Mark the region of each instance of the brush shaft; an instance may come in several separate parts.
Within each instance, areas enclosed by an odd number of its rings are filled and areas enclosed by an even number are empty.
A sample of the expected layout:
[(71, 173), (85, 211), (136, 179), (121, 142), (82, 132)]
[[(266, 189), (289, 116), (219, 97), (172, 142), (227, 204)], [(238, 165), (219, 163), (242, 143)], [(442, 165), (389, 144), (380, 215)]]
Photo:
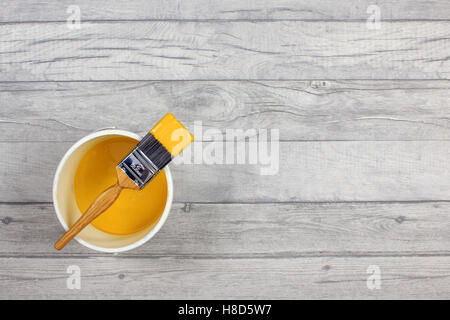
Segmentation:
[(55, 249), (60, 250), (78, 234), (82, 230), (96, 218), (113, 204), (120, 194), (123, 187), (117, 183), (107, 189), (97, 197), (95, 201), (91, 204), (87, 210), (75, 223), (55, 244)]
[(125, 188), (135, 190), (139, 190), (139, 187), (118, 167), (116, 167), (117, 180), (117, 184), (110, 187), (100, 194), (89, 207), (86, 211), (64, 235), (56, 242), (54, 247), (59, 251), (90, 223), (113, 204), (120, 194), (121, 190)]

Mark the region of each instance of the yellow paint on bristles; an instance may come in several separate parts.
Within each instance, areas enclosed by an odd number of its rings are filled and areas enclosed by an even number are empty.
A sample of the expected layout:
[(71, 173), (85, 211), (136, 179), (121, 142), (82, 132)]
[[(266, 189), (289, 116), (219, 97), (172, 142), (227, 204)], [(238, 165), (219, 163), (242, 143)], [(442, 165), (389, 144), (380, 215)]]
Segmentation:
[(184, 150), (194, 139), (193, 135), (177, 120), (173, 114), (167, 113), (150, 131), (153, 135), (167, 150), (174, 157)]

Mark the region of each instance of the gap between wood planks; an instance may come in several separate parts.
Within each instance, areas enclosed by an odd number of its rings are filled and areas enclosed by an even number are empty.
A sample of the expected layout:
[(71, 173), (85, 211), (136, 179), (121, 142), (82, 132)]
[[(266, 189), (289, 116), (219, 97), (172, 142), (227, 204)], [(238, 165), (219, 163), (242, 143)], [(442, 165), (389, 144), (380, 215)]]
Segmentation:
[[(89, 20), (91, 19), (82, 20), (82, 23), (124, 23), (147, 22), (181, 22), (204, 23), (245, 22), (315, 22), (313, 23), (320, 22), (359, 22), (363, 23), (367, 22), (367, 19), (168, 19), (105, 19)], [(30, 20), (28, 21), (8, 21), (0, 22), (0, 25), (36, 24), (66, 23), (66, 20), (56, 20), (48, 21)], [(394, 23), (415, 22), (448, 22), (450, 19), (383, 19), (382, 22)]]
[[(224, 82), (247, 82), (251, 83), (256, 81), (261, 82), (285, 82), (318, 81), (334, 81), (338, 82), (347, 81), (353, 81), (357, 82), (362, 81), (389, 81), (393, 82), (410, 81), (417, 81), (430, 82), (434, 81), (439, 82), (450, 82), (450, 79), (430, 78), (431, 79), (411, 78), (378, 78), (374, 79), (368, 78), (341, 78), (337, 79), (333, 78), (300, 78), (266, 79), (237, 78), (233, 79), (148, 79), (150, 80), (144, 79), (108, 80), (0, 80), (0, 84), (29, 83), (112, 83), (147, 82)], [(404, 90), (417, 90), (417, 88), (401, 88)]]
[(268, 254), (253, 254), (231, 255), (195, 255), (189, 254), (183, 255), (165, 254), (119, 253), (115, 254), (111, 253), (100, 253), (92, 251), (92, 253), (73, 253), (55, 252), (55, 254), (44, 254), (40, 253), (35, 255), (26, 254), (28, 255), (10, 253), (0, 254), (0, 259), (4, 258), (27, 259), (68, 259), (72, 258), (81, 259), (93, 259), (101, 257), (127, 259), (147, 259), (151, 260), (162, 259), (173, 259), (184, 260), (188, 259), (197, 260), (255, 260), (268, 259), (273, 260), (315, 258), (400, 258), (405, 257), (416, 258), (439, 257), (450, 257), (450, 251), (444, 252), (439, 251), (435, 252), (422, 253), (418, 252), (398, 252), (394, 253), (388, 252), (335, 252), (314, 252), (298, 254), (280, 254), (276, 255)]
[[(235, 204), (239, 205), (240, 204), (286, 204), (315, 204), (319, 205), (324, 204), (410, 204), (433, 203), (450, 203), (450, 200), (446, 199), (441, 200), (439, 199), (435, 199), (431, 200), (388, 200), (384, 201), (380, 200), (368, 201), (344, 201), (340, 200), (336, 201), (224, 201), (220, 202), (216, 201), (211, 202), (199, 201), (190, 201), (186, 202), (182, 201), (173, 201), (173, 204), (186, 204), (184, 205), (197, 204), (220, 205)], [(26, 202), (8, 201), (0, 201), (0, 205), (51, 205), (54, 203), (50, 201), (30, 201)]]

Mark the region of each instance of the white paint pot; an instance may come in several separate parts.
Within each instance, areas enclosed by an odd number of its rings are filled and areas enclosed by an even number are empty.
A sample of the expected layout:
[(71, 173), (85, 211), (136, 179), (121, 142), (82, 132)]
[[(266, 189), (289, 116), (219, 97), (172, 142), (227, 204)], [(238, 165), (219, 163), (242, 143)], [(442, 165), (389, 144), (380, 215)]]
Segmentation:
[[(59, 164), (54, 178), (53, 187), (53, 202), (56, 214), (63, 228), (67, 231), (69, 226), (73, 225), (77, 219), (82, 215), (77, 205), (74, 192), (74, 179), (77, 168), (80, 161), (86, 152), (94, 145), (116, 136), (123, 136), (133, 138), (138, 142), (141, 138), (139, 135), (127, 131), (114, 129), (105, 129), (89, 134), (74, 144), (66, 153)], [(167, 182), (167, 197), (164, 210), (159, 220), (154, 224), (139, 232), (127, 235), (115, 235), (103, 232), (90, 225), (89, 225), (81, 232), (75, 238), (80, 244), (97, 251), (114, 253), (126, 251), (136, 248), (148, 241), (157, 233), (164, 223), (167, 218), (171, 208), (173, 197), (173, 184), (170, 170), (167, 165), (164, 170)]]

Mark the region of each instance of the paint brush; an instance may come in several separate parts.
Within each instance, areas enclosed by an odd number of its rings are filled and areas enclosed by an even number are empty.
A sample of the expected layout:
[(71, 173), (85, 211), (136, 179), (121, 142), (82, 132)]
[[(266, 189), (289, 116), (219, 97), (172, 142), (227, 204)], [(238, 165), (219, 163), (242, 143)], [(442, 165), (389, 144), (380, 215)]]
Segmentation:
[(117, 183), (104, 191), (98, 196), (85, 212), (55, 244), (55, 249), (60, 250), (90, 223), (112, 205), (118, 197), (123, 189), (141, 190), (175, 157), (187, 147), (192, 142), (194, 138), (184, 126), (175, 118), (173, 114), (169, 113), (163, 117), (137, 145), (116, 167), (117, 179)]

